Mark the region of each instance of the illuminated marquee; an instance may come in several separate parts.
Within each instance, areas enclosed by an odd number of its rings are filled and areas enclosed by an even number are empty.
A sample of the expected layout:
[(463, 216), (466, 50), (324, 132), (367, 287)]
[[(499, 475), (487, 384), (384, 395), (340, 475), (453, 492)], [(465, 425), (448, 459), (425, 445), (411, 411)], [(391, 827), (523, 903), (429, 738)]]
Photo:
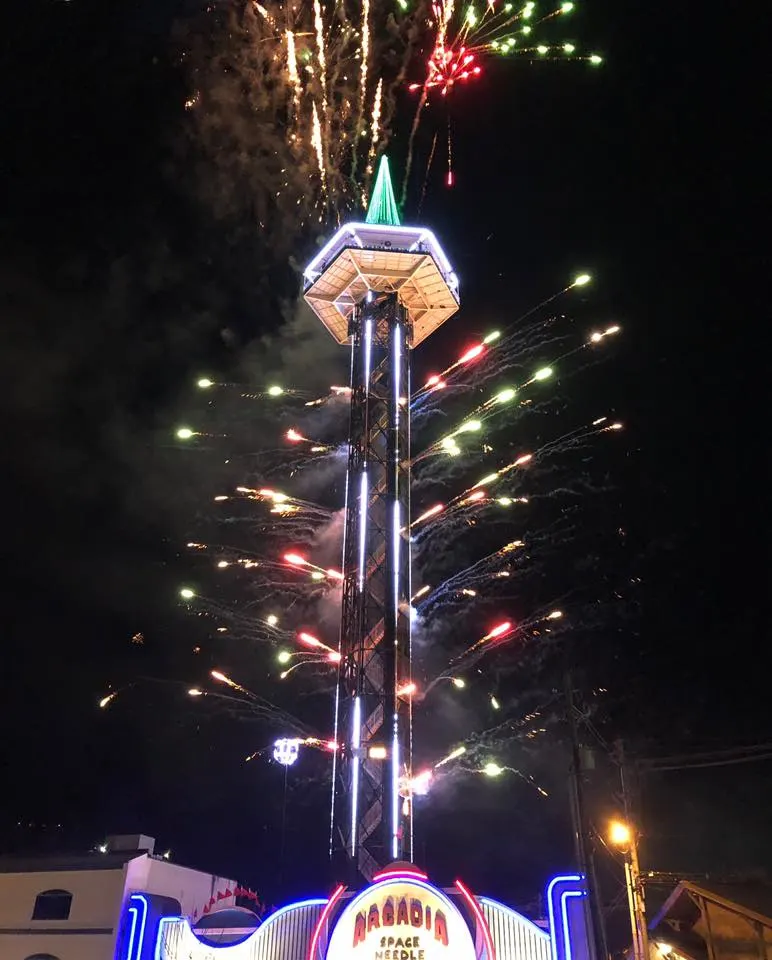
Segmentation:
[(462, 914), (444, 893), (420, 879), (409, 877), (393, 877), (376, 883), (358, 895), (344, 908), (330, 936), (325, 960), (475, 960), (476, 952), (470, 931)]
[[(194, 930), (186, 917), (179, 916), (179, 902), (156, 894), (134, 892), (129, 896), (118, 936), (115, 960), (590, 960), (586, 921), (587, 892), (583, 879), (575, 874), (555, 877), (545, 892), (550, 927), (542, 929), (510, 908), (488, 898), (474, 896), (460, 880), (445, 892), (428, 883), (425, 874), (407, 864), (399, 864), (376, 876), (374, 883), (362, 892), (352, 894), (342, 883), (328, 897), (289, 904), (270, 915), (253, 931), (232, 930), (236, 937), (225, 943), (212, 942), (205, 930)], [(218, 937), (226, 930), (213, 927)]]

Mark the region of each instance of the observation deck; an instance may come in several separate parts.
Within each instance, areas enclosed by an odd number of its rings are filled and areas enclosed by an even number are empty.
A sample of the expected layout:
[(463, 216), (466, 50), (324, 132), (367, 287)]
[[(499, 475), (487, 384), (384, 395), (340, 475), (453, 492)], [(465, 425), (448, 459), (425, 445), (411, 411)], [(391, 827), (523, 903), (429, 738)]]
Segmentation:
[(337, 342), (343, 344), (350, 341), (349, 318), (355, 306), (370, 293), (395, 293), (407, 311), (412, 325), (411, 347), (416, 347), (459, 309), (459, 281), (446, 255), (432, 231), (426, 228), (400, 225), (386, 161), (383, 157), (367, 221), (343, 225), (307, 266), (303, 275), (303, 290), (305, 299)]

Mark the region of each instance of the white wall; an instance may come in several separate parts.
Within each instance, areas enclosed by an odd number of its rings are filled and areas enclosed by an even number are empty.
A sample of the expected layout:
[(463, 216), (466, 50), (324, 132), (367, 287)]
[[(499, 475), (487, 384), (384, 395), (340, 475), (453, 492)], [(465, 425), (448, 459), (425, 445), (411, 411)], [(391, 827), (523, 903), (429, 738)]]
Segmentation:
[[(118, 916), (117, 908), (122, 899), (123, 871), (120, 867), (112, 870), (0, 873), (0, 960), (24, 960), (34, 953), (49, 953), (63, 960), (112, 960)], [(73, 894), (69, 919), (65, 921), (31, 920), (37, 894), (50, 889), (66, 890)], [(59, 934), (58, 930), (84, 931), (80, 933)]]
[[(181, 902), (183, 915), (191, 915), (195, 909), (200, 913), (211, 897), (237, 886), (234, 881), (187, 868), (164, 860), (154, 860), (143, 853), (127, 863), (114, 869), (13, 873), (0, 873), (0, 960), (23, 960), (36, 953), (49, 953), (61, 960), (113, 960), (117, 936), (124, 906), (131, 892), (145, 892), (174, 898)], [(31, 920), (37, 894), (50, 889), (66, 890), (73, 894), (69, 919), (65, 921)], [(234, 904), (232, 899), (217, 902), (220, 907)]]
[[(125, 895), (134, 892), (146, 892), (172, 897), (180, 901), (183, 915), (190, 916), (195, 909), (200, 913), (212, 896), (229, 889), (233, 891), (236, 885), (235, 881), (198, 871), (164, 860), (154, 860), (146, 856), (135, 859), (126, 865), (126, 876)], [(233, 899), (218, 901), (218, 907), (233, 905)]]

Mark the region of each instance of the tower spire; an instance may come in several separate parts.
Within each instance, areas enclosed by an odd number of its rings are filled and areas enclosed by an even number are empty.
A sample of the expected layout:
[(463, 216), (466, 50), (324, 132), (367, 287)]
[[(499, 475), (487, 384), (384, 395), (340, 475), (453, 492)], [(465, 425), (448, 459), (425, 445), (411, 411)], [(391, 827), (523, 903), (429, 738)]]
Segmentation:
[(370, 224), (399, 226), (401, 222), (392, 184), (388, 159), (385, 154), (381, 158), (376, 179), (366, 217), (366, 223)]

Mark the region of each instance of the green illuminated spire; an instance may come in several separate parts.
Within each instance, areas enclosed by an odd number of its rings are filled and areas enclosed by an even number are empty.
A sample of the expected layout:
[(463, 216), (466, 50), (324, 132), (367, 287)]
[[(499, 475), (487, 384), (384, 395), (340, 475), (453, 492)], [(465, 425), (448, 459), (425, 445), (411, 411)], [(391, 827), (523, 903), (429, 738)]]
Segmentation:
[(388, 158), (384, 155), (381, 159), (375, 184), (366, 217), (366, 222), (372, 224), (400, 226), (400, 218), (394, 194), (389, 167)]

